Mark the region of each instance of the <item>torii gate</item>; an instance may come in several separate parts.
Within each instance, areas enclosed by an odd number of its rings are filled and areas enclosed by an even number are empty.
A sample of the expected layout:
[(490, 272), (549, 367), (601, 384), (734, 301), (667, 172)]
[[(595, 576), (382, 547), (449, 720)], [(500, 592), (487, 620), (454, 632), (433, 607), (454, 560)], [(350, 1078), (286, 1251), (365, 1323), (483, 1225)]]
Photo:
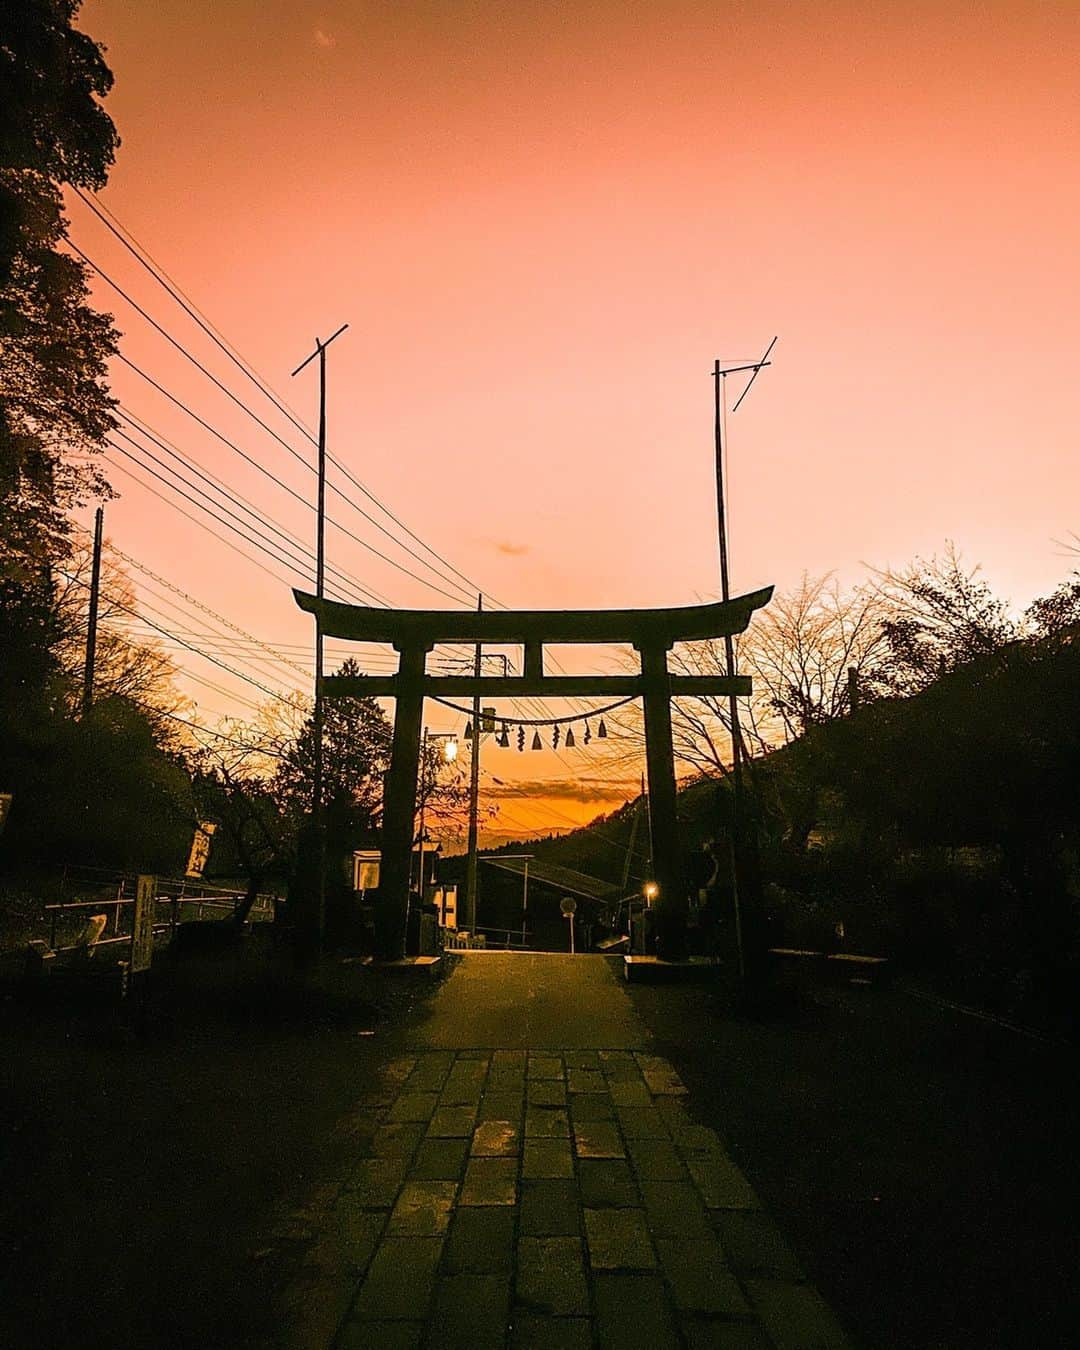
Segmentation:
[[(391, 961), (404, 955), (424, 697), (639, 697), (643, 699), (654, 875), (658, 888), (657, 926), (661, 955), (674, 959), (685, 955), (686, 900), (679, 847), (670, 700), (677, 695), (748, 695), (752, 689), (749, 675), (670, 675), (666, 655), (675, 643), (726, 637), (745, 631), (753, 612), (769, 602), (773, 587), (722, 602), (680, 608), (573, 611), (434, 611), (378, 609), (326, 600), (294, 589), (298, 607), (314, 615), (323, 637), (391, 645), (399, 654), (398, 674), (387, 676), (328, 676), (323, 679), (323, 696), (391, 697), (396, 700), (391, 761), (384, 800), (381, 873), (375, 919), (377, 956)], [(432, 675), (425, 671), (427, 653), (439, 643), (510, 644), (524, 647), (524, 670), (521, 676)], [(641, 669), (638, 675), (545, 675), (543, 655), (544, 644), (599, 644), (630, 643), (640, 655)]]

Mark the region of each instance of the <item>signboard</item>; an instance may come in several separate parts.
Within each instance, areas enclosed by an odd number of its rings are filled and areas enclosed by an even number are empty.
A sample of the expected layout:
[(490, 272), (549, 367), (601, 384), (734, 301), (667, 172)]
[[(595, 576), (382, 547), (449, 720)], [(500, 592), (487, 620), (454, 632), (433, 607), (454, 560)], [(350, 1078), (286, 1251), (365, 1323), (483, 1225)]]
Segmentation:
[(9, 792), (0, 792), (0, 833), (3, 829), (13, 800), (13, 794)]
[(212, 822), (200, 822), (195, 831), (185, 874), (189, 878), (198, 878), (202, 876), (208, 857), (212, 837), (216, 829), (216, 824)]
[(153, 946), (153, 927), (155, 914), (157, 890), (157, 877), (152, 875), (139, 875), (137, 879), (132, 938), (130, 969), (133, 973), (150, 969)]
[(375, 889), (379, 887), (381, 854), (379, 850), (356, 850), (353, 854), (353, 890), (362, 892)]
[(480, 723), (481, 731), (486, 734), (493, 733), (496, 727), (496, 707), (482, 707), (481, 712)]

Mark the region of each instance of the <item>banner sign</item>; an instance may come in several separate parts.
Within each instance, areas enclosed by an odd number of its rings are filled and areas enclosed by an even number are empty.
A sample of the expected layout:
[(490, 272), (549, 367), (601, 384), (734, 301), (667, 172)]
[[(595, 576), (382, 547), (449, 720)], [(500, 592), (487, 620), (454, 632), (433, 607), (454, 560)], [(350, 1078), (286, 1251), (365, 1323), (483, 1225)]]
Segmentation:
[(216, 830), (216, 824), (212, 822), (200, 822), (195, 831), (185, 874), (189, 878), (198, 878), (202, 877), (208, 857), (212, 837)]
[(152, 875), (139, 875), (137, 879), (130, 965), (131, 972), (147, 971), (151, 965), (153, 945), (153, 930), (157, 893), (157, 877)]
[(0, 792), (0, 833), (3, 829), (13, 800), (13, 794), (9, 792)]

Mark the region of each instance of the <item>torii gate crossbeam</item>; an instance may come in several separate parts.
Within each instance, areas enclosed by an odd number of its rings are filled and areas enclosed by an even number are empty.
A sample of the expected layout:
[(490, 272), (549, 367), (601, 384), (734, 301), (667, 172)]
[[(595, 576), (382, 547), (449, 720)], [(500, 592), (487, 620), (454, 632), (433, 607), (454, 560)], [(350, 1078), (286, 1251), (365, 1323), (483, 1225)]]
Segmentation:
[[(750, 676), (674, 676), (667, 670), (667, 653), (675, 643), (727, 637), (744, 631), (754, 611), (769, 603), (772, 587), (723, 602), (678, 608), (581, 611), (428, 611), (379, 609), (345, 604), (294, 591), (298, 607), (316, 616), (324, 637), (389, 644), (399, 653), (399, 672), (390, 676), (324, 677), (323, 696), (393, 697), (396, 703), (391, 760), (384, 803), (380, 884), (376, 910), (377, 956), (390, 960), (403, 957), (424, 697), (639, 697), (643, 699), (654, 873), (658, 889), (658, 941), (661, 955), (674, 960), (685, 955), (686, 897), (678, 834), (670, 701), (676, 695), (745, 695), (751, 692)], [(427, 653), (439, 643), (520, 644), (525, 651), (522, 676), (436, 676), (425, 671)], [(641, 656), (641, 674), (623, 676), (548, 676), (543, 671), (544, 644), (631, 644)]]

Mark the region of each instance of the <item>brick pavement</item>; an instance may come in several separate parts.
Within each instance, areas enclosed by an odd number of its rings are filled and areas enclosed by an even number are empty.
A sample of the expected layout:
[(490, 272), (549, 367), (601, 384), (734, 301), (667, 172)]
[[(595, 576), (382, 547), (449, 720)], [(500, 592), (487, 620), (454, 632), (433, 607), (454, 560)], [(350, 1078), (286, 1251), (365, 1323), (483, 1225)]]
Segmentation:
[(360, 1099), (352, 1126), (361, 1142), (353, 1170), (284, 1219), (273, 1240), (302, 1254), (280, 1297), (280, 1344), (290, 1350), (527, 1350), (631, 1349), (846, 1350), (848, 1343), (829, 1309), (804, 1278), (779, 1232), (714, 1132), (695, 1120), (674, 1067), (642, 1049), (419, 1049), (387, 1065), (380, 1086)]

